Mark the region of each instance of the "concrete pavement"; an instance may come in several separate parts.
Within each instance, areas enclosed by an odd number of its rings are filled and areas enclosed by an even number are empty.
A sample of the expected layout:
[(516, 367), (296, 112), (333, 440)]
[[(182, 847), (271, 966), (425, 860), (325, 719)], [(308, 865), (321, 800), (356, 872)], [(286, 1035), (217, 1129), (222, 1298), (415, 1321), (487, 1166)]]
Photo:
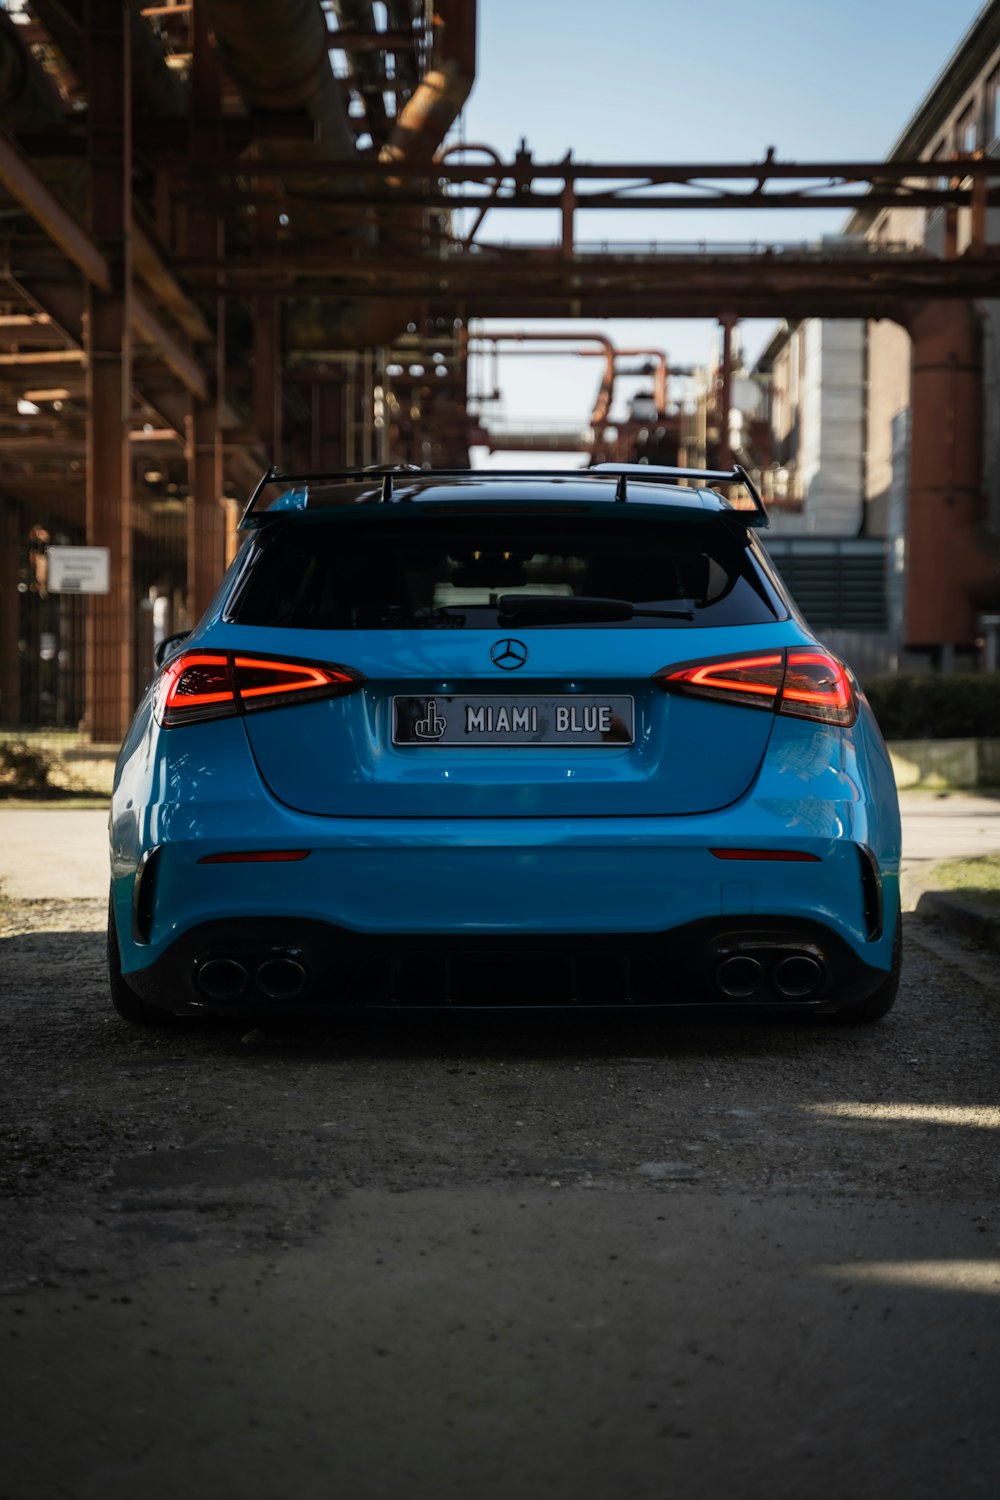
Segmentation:
[(48, 808), (42, 802), (35, 807), (0, 808), (0, 895), (16, 900), (57, 900), (106, 899), (109, 878), (108, 819), (107, 810)]
[(975, 940), (982, 947), (1000, 950), (1000, 913), (996, 907), (977, 899), (974, 893), (940, 889), (934, 879), (934, 866), (946, 859), (1000, 853), (1000, 798), (989, 798), (963, 793), (902, 792), (900, 796), (904, 833), (901, 887), (904, 910), (917, 910), (921, 916), (928, 916)]

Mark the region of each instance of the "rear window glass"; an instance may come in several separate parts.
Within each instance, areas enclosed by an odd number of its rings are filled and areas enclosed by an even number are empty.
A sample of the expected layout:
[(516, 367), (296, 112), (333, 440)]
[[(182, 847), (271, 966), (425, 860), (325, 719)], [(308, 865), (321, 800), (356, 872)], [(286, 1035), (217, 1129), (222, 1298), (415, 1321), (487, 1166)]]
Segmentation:
[[(376, 629), (497, 628), (504, 600), (517, 598), (522, 612), (538, 599), (540, 619), (522, 613), (517, 628), (676, 628), (765, 623), (786, 617), (786, 611), (753, 556), (744, 533), (721, 524), (626, 521), (590, 516), (429, 516), (425, 514), (391, 524), (303, 524), (290, 521), (258, 532), (251, 564), (243, 573), (226, 613), (232, 621), (263, 626), (329, 630)], [(628, 618), (602, 618), (599, 606), (588, 613), (555, 600), (625, 601), (639, 612)]]

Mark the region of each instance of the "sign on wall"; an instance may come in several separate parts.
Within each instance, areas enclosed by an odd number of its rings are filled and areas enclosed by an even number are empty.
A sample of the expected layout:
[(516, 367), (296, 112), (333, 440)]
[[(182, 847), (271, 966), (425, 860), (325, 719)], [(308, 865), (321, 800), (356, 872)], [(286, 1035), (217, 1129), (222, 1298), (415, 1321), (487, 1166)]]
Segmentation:
[(109, 548), (103, 547), (69, 546), (53, 546), (47, 548), (48, 572), (47, 588), (50, 593), (107, 594), (110, 590)]

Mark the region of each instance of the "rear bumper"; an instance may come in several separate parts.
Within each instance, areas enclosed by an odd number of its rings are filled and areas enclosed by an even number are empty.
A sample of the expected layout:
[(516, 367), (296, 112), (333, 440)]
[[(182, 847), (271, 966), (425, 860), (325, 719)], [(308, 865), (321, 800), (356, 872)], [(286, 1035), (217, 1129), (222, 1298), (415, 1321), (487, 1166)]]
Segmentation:
[[(360, 826), (291, 816), (283, 828), (252, 833), (213, 830), (207, 817), (159, 844), (156, 855), (115, 873), (116, 920), (123, 938), (133, 930), (133, 905), (148, 911), (141, 944), (123, 944), (123, 972), (146, 966), (183, 932), (204, 920), (242, 917), (299, 916), (371, 934), (514, 934), (656, 932), (712, 916), (762, 915), (818, 919), (867, 953), (873, 933), (865, 909), (859, 852), (865, 841), (761, 828), (729, 811), (714, 817), (675, 819), (410, 821), (386, 820)], [(296, 862), (205, 864), (205, 857), (224, 852), (305, 849), (309, 856)], [(810, 862), (720, 859), (710, 852), (716, 847), (806, 853)], [(894, 906), (898, 865), (875, 849), (888, 907)]]
[(663, 1008), (681, 1010), (693, 1007), (830, 1013), (866, 998), (885, 978), (885, 972), (861, 960), (853, 948), (825, 924), (803, 919), (780, 921), (749, 917), (736, 921), (713, 917), (658, 933), (582, 935), (359, 934), (321, 922), (286, 917), (229, 919), (199, 924), (180, 937), (149, 967), (128, 975), (128, 983), (146, 1002), (175, 1013), (300, 1016), (393, 1008)]
[[(284, 1011), (295, 1005), (491, 1003), (558, 1004), (722, 1004), (714, 979), (720, 948), (735, 932), (818, 948), (822, 958), (823, 986), (801, 999), (808, 1007), (829, 1008), (863, 997), (890, 971), (898, 892), (898, 852), (875, 851), (877, 881), (863, 842), (842, 835), (846, 818), (813, 800), (807, 837), (765, 808), (754, 803), (699, 818), (551, 820), (320, 820), (284, 812), (274, 825), (236, 836), (212, 825), (212, 809), (182, 821), (178, 808), (162, 831), (171, 835), (140, 868), (117, 865), (113, 887), (124, 977), (138, 994), (171, 1010), (226, 1008), (226, 997), (208, 995), (195, 981), (200, 964), (229, 954), (249, 978), (232, 1002), (240, 1012), (270, 1003), (254, 979), (262, 962), (301, 950), (309, 985), (273, 1001)], [(292, 863), (202, 864), (204, 856), (222, 851), (309, 848), (308, 858)], [(720, 860), (710, 852), (716, 846), (808, 852), (811, 861)], [(761, 988), (745, 997), (756, 1004), (791, 1003), (775, 992), (765, 963)], [(413, 976), (433, 969), (437, 975), (424, 989)]]

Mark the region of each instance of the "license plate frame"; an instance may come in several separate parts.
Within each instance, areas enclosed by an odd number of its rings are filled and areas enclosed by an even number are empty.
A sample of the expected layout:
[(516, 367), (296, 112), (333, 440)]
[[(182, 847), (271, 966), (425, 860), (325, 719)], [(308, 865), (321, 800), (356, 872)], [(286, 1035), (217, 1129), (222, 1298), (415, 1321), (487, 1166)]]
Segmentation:
[(392, 746), (400, 748), (444, 748), (626, 749), (634, 744), (635, 702), (630, 694), (459, 694), (392, 695)]

